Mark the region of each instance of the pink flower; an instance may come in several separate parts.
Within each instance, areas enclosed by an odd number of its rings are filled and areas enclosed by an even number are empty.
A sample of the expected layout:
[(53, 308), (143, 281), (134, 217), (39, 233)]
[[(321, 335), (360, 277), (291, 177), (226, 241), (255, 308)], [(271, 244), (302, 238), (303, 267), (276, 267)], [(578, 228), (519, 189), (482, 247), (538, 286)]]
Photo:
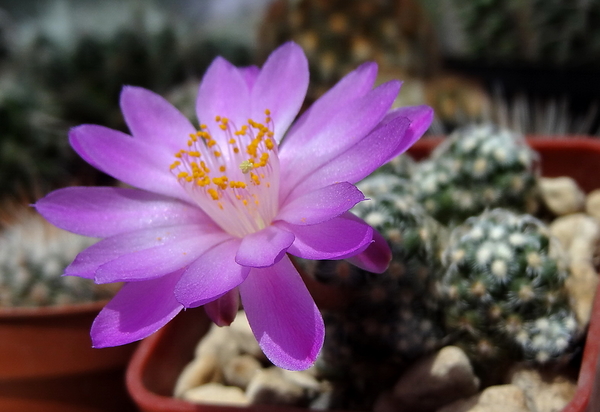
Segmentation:
[(292, 124), (303, 102), (308, 84), (308, 63), (299, 46), (289, 42), (273, 52), (261, 70), (257, 67), (237, 68), (218, 57), (208, 69), (200, 85), (196, 108), (201, 124), (197, 130), (179, 111), (158, 95), (138, 87), (124, 87), (121, 96), (121, 109), (132, 135), (95, 125), (83, 125), (70, 130), (70, 144), (92, 166), (138, 189), (103, 187), (74, 187), (57, 190), (36, 203), (37, 210), (54, 225), (76, 233), (104, 239), (80, 253), (65, 274), (93, 279), (98, 283), (127, 282), (95, 319), (91, 333), (94, 347), (116, 346), (141, 339), (161, 328), (182, 309), (203, 305), (216, 324), (229, 324), (235, 315), (240, 297), (255, 336), (273, 364), (296, 371), (311, 366), (320, 350), (324, 336), (323, 322), (318, 309), (286, 253), (309, 259), (341, 259), (353, 256), (353, 262), (372, 271), (383, 272), (389, 262), (389, 250), (368, 225), (347, 211), (365, 197), (353, 184), (408, 147), (421, 136), (431, 122), (432, 110), (426, 106), (397, 109), (388, 113), (401, 85), (394, 80), (372, 90), (377, 71), (376, 64), (364, 64), (349, 74)]

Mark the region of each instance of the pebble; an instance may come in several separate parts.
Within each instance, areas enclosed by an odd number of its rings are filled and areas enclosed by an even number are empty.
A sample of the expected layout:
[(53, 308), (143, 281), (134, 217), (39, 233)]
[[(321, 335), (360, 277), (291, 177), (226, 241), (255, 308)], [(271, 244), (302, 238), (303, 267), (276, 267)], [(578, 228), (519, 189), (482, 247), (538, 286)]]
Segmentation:
[(600, 189), (596, 189), (588, 194), (586, 198), (585, 205), (585, 210), (587, 214), (599, 220), (600, 220)]
[(223, 366), (223, 371), (224, 379), (227, 384), (237, 386), (245, 390), (251, 380), (258, 371), (262, 369), (260, 362), (254, 357), (250, 355), (241, 355), (233, 358)]
[(263, 369), (256, 373), (248, 385), (246, 391), (246, 395), (252, 404), (271, 404), (297, 406), (305, 406), (309, 400), (304, 389), (300, 386), (284, 378), (282, 370), (275, 367)]
[(401, 404), (405, 405), (405, 410), (433, 410), (458, 399), (470, 396), (476, 393), (479, 387), (479, 380), (475, 375), (471, 364), (467, 356), (460, 348), (453, 346), (446, 346), (434, 354), (417, 361), (403, 374), (394, 386), (393, 395)]
[(600, 226), (597, 219), (582, 213), (568, 215), (559, 217), (552, 222), (549, 226), (551, 234), (558, 239), (563, 247), (568, 253), (571, 262), (592, 262), (594, 256), (600, 239)]
[(595, 257), (600, 239), (600, 226), (597, 219), (582, 213), (578, 213), (556, 218), (549, 226), (552, 235), (558, 239), (567, 253), (569, 264), (569, 276), (564, 284), (569, 294), (572, 308), (576, 315), (579, 325), (583, 328), (589, 323), (596, 287), (599, 280), (594, 264)]
[(569, 177), (558, 177), (556, 178), (539, 178), (539, 184), (541, 196), (548, 209), (553, 213), (558, 216), (579, 212), (583, 210), (585, 201), (585, 193), (580, 189), (575, 180)]
[(538, 370), (525, 368), (520, 367), (510, 372), (509, 377), (510, 383), (519, 387), (524, 391), (529, 408), (533, 411), (540, 412), (561, 412), (575, 394), (577, 387), (575, 383), (560, 375), (548, 376), (543, 376)]
[(231, 337), (233, 338), (241, 353), (250, 354), (260, 361), (266, 361), (267, 359), (260, 347), (251, 329), (245, 313), (244, 311), (239, 311), (235, 319), (231, 324), (229, 328), (231, 333)]
[(436, 412), (533, 412), (528, 408), (524, 391), (516, 385), (507, 384), (503, 385), (490, 386), (479, 394), (466, 399), (461, 399), (443, 407)]
[(585, 328), (589, 323), (596, 291), (599, 280), (598, 275), (595, 269), (591, 264), (586, 263), (572, 264), (570, 268), (570, 274), (564, 283), (569, 295), (571, 307), (577, 319), (580, 328)]
[(186, 366), (177, 379), (174, 391), (174, 396), (179, 398), (182, 397), (184, 393), (193, 388), (211, 382), (218, 382), (221, 378), (221, 370), (216, 354), (207, 354), (199, 358), (196, 358)]
[(208, 332), (198, 344), (195, 351), (195, 357), (200, 358), (205, 355), (212, 355), (216, 356), (221, 364), (241, 353), (240, 349), (237, 342), (233, 337), (230, 327), (221, 327), (214, 325), (212, 325)]
[(246, 406), (250, 403), (249, 402), (242, 389), (232, 386), (227, 386), (217, 383), (208, 383), (188, 390), (183, 394), (182, 398), (190, 402), (199, 403), (203, 403), (219, 405)]

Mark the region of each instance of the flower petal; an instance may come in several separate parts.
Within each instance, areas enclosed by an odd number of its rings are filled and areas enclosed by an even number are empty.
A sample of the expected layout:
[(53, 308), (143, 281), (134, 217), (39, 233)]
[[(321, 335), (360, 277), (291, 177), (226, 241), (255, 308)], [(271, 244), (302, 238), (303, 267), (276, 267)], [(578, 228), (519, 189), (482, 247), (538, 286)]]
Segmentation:
[(183, 114), (165, 99), (157, 94), (141, 87), (125, 86), (121, 92), (120, 101), (121, 109), (130, 131), (133, 136), (148, 143), (162, 147), (172, 154), (184, 147), (191, 134), (196, 132), (195, 128)]
[(289, 151), (284, 143), (279, 153), (281, 172), (281, 181), (286, 183), (282, 188), (280, 199), (285, 199), (291, 189), (317, 169), (321, 167), (362, 140), (382, 119), (391, 106), (400, 88), (400, 83), (396, 81), (391, 81), (376, 88), (364, 96), (352, 101), (325, 124), (311, 139), (307, 140), (302, 150)]
[(100, 348), (127, 344), (145, 338), (158, 330), (176, 316), (184, 307), (174, 298), (173, 291), (174, 287), (181, 275), (181, 270), (160, 278), (146, 281), (126, 283), (117, 294), (102, 310), (92, 324), (91, 335), (94, 348)]
[(380, 126), (385, 126), (389, 122), (398, 118), (406, 118), (410, 120), (410, 124), (407, 131), (404, 133), (404, 137), (401, 144), (397, 147), (395, 152), (390, 156), (389, 160), (404, 152), (416, 142), (427, 130), (430, 126), (434, 116), (434, 112), (432, 108), (426, 105), (421, 105), (417, 106), (408, 106), (395, 109), (389, 112), (382, 121)]
[(95, 273), (95, 282), (99, 284), (115, 282), (123, 282), (143, 280), (162, 276), (190, 264), (215, 245), (230, 239), (231, 235), (219, 230), (213, 233), (200, 232), (197, 228), (187, 231), (180, 230), (172, 240), (167, 237), (172, 235), (167, 227), (165, 232), (166, 236), (160, 245), (135, 252), (123, 255), (98, 267)]
[(294, 370), (305, 370), (313, 364), (323, 344), (324, 336), (324, 324), (320, 313), (299, 274), (290, 261), (288, 257), (284, 257), (276, 265), (261, 269), (252, 269), (245, 282), (239, 286), (242, 302), (251, 328), (265, 355), (278, 367)]
[(51, 223), (63, 229), (86, 236), (97, 237), (107, 237), (144, 228), (178, 225), (186, 223), (191, 224), (212, 224), (212, 220), (200, 209), (189, 204), (170, 198), (144, 191), (132, 189), (108, 187), (70, 187), (54, 191), (36, 202), (35, 209)]
[(240, 300), (238, 288), (234, 288), (217, 299), (207, 303), (204, 306), (205, 311), (211, 320), (218, 326), (229, 326), (235, 318), (239, 310)]
[(194, 307), (203, 305), (222, 296), (239, 285), (246, 277), (250, 269), (235, 262), (235, 256), (240, 244), (240, 239), (232, 239), (214, 247), (205, 253), (187, 268), (175, 288), (175, 295), (178, 301), (186, 307)]
[[(211, 128), (217, 129), (215, 118), (217, 116), (226, 117), (238, 128), (247, 122), (250, 112), (250, 94), (247, 79), (248, 72), (240, 70), (221, 57), (217, 57), (208, 68), (201, 82), (196, 102), (196, 112), (200, 122), (206, 124)], [(225, 133), (215, 133), (211, 135), (215, 140), (224, 139)]]
[(275, 226), (269, 226), (264, 229), (254, 233), (245, 236), (242, 240), (239, 248), (235, 257), (235, 261), (240, 265), (251, 267), (259, 268), (271, 266), (281, 259), (289, 247), (294, 241), (294, 235), (288, 231), (282, 229)]
[(275, 137), (279, 142), (300, 110), (305, 97), (309, 81), (309, 75), (308, 62), (301, 48), (293, 42), (288, 42), (281, 46), (272, 53), (264, 64), (251, 92), (252, 112), (251, 116), (255, 121), (262, 122), (265, 117), (265, 110), (269, 108), (274, 124)]
[[(66, 269), (64, 274), (88, 278), (94, 278), (96, 272), (100, 266), (126, 255), (158, 247), (164, 247), (169, 248), (172, 244), (183, 241), (189, 241), (188, 248), (195, 247), (205, 241), (212, 241), (214, 233), (224, 233), (218, 228), (209, 228), (198, 225), (175, 226), (154, 228), (149, 228), (117, 235), (107, 238), (89, 247), (80, 253)], [(148, 279), (156, 276), (151, 271), (145, 274)], [(173, 254), (178, 253), (177, 249), (173, 249)], [(194, 253), (193, 249), (190, 253)]]
[(70, 130), (69, 137), (72, 146), (83, 159), (93, 166), (117, 179), (136, 187), (175, 198), (190, 201), (189, 197), (177, 180), (170, 172), (169, 166), (174, 162), (174, 153), (162, 147), (153, 145), (120, 132), (102, 126), (92, 125), (81, 125)]
[(249, 90), (253, 90), (252, 89), (258, 76), (260, 72), (260, 68), (256, 66), (252, 65), (253, 66), (248, 66), (239, 68), (239, 70), (247, 84)]
[(332, 259), (343, 259), (359, 253), (366, 249), (372, 241), (373, 235), (373, 229), (361, 220), (348, 212), (340, 216), (319, 224), (303, 226), (289, 224), (285, 222), (277, 222), (277, 225), (293, 233), (296, 237), (295, 241), (288, 249), (288, 253), (302, 258), (315, 260)]
[(347, 211), (359, 202), (365, 199), (364, 195), (353, 184), (346, 182), (340, 182), (304, 194), (285, 204), (279, 212), (277, 218), (295, 225), (309, 225), (323, 222), (338, 216)]
[(346, 259), (354, 265), (369, 272), (376, 273), (382, 273), (387, 269), (392, 258), (392, 253), (388, 244), (384, 237), (377, 231), (373, 229), (373, 242), (362, 252)]
[(334, 87), (329, 90), (307, 109), (291, 127), (282, 143), (286, 148), (285, 150), (291, 153), (302, 150), (303, 146), (327, 124), (331, 121), (332, 117), (339, 111), (343, 110), (348, 103), (367, 94), (373, 87), (377, 74), (377, 64), (370, 62), (363, 64), (340, 80)]
[(355, 145), (349, 148), (344, 152), (307, 176), (294, 187), (287, 198), (287, 202), (292, 202), (306, 192), (326, 185), (333, 181), (345, 180), (352, 183), (362, 180), (376, 169), (389, 160), (391, 155), (399, 152), (398, 147), (406, 148), (405, 138), (409, 125), (409, 120), (404, 117), (396, 117), (384, 125), (378, 127), (366, 137)]

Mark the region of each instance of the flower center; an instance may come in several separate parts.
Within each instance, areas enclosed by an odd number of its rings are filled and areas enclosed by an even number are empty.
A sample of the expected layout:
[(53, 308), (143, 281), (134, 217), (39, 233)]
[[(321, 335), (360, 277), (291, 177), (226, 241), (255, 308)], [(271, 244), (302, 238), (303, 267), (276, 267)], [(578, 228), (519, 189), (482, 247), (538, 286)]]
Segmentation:
[(235, 236), (241, 237), (265, 228), (272, 222), (278, 211), (279, 175), (279, 162), (277, 152), (277, 145), (273, 138), (273, 124), (269, 110), (265, 110), (266, 117), (263, 124), (250, 119), (238, 129), (228, 118), (219, 116), (215, 118), (218, 136), (211, 134), (207, 125), (201, 123), (200, 130), (189, 136), (186, 149), (182, 149), (175, 154), (176, 159), (170, 166), (171, 171), (194, 201), (225, 231)]

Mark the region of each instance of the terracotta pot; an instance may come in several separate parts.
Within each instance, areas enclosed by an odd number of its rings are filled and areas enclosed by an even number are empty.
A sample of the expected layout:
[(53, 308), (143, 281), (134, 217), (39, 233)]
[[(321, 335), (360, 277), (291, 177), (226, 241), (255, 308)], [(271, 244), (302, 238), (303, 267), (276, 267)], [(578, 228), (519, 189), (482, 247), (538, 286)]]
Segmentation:
[(0, 410), (17, 412), (50, 411), (64, 412), (69, 411), (125, 411), (134, 409), (126, 393), (124, 382), (124, 370), (135, 345), (103, 349), (92, 349), (89, 333), (92, 321), (106, 302), (102, 301), (93, 303), (36, 308), (0, 308)]
[[(142, 412), (235, 412), (266, 411), (279, 412), (304, 410), (296, 407), (262, 405), (242, 407), (191, 404), (171, 396), (177, 377), (188, 362), (192, 360), (194, 349), (199, 340), (208, 330), (210, 323), (201, 307), (182, 313), (158, 332), (142, 341), (132, 357), (127, 370), (127, 389)], [(586, 192), (600, 187), (600, 178), (593, 172), (600, 163), (600, 141), (582, 138), (566, 139), (529, 139), (530, 145), (542, 155), (542, 174), (547, 177), (572, 176)], [(578, 389), (573, 399), (562, 412), (585, 412), (588, 404), (595, 405), (597, 409), (588, 409), (589, 412), (600, 410), (600, 305), (600, 284), (596, 295), (578, 379)], [(343, 297), (337, 296), (332, 300), (327, 296), (334, 289), (311, 281), (308, 286), (320, 307), (327, 307), (337, 304)], [(419, 141), (410, 151), (411, 155), (417, 159), (427, 156), (435, 145), (439, 144), (439, 138)]]

